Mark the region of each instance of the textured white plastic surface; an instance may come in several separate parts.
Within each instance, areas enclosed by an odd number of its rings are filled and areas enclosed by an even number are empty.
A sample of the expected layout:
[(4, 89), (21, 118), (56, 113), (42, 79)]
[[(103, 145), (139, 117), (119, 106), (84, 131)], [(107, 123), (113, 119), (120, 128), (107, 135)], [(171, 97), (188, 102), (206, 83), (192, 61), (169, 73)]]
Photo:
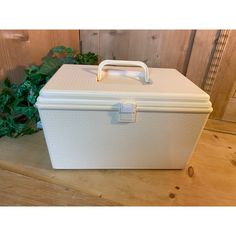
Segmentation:
[(41, 91), (37, 102), (48, 148), (53, 167), (60, 169), (182, 169), (191, 155), (207, 119), (209, 114), (212, 110), (208, 95), (177, 71), (172, 69), (165, 69), (149, 68), (150, 84), (145, 84), (142, 69), (130, 67), (110, 67), (105, 71), (104, 78), (97, 83), (98, 66), (74, 65), (63, 65)]

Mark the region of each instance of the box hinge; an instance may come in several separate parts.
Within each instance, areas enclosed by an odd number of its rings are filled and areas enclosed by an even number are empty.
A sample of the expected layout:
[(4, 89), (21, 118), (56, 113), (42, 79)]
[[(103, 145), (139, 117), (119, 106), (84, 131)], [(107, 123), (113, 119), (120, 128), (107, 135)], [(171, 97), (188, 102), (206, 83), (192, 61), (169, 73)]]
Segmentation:
[(119, 122), (136, 122), (136, 104), (133, 102), (123, 102), (125, 103), (120, 103), (119, 120)]

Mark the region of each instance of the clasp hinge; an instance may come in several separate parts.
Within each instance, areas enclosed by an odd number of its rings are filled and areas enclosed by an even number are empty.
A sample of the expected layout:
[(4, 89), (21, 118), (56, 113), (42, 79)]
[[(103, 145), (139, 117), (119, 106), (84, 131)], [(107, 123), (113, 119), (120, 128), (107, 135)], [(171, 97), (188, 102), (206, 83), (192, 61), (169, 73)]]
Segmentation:
[(120, 103), (119, 121), (120, 122), (128, 122), (126, 123), (132, 122), (136, 122), (136, 104), (133, 102), (122, 102), (124, 103)]

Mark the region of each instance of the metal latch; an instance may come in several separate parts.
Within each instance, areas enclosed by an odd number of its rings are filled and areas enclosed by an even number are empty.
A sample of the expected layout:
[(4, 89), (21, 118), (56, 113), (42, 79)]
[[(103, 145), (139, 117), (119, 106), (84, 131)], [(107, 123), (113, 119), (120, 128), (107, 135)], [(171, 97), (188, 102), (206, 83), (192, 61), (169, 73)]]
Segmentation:
[(120, 103), (119, 121), (120, 122), (136, 122), (136, 104), (133, 102), (123, 102), (125, 103)]

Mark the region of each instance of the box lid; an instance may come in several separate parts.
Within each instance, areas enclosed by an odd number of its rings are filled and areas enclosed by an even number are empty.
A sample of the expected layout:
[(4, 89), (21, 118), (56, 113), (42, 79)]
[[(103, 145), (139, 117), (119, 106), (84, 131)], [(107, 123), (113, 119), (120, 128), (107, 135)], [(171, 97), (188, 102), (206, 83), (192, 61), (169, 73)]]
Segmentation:
[(145, 108), (151, 110), (155, 107), (162, 107), (163, 110), (166, 107), (191, 109), (200, 111), (211, 112), (212, 108), (209, 99), (209, 95), (206, 93), (175, 69), (153, 68), (149, 68), (149, 75), (150, 83), (145, 83), (143, 69), (135, 67), (118, 67), (110, 66), (103, 70), (102, 75), (103, 79), (97, 82), (98, 66), (86, 65), (70, 65), (64, 64), (54, 75), (46, 85), (41, 90), (36, 105), (40, 108), (53, 108), (55, 104), (64, 108), (78, 105), (89, 105), (113, 107), (120, 101), (134, 101), (141, 110)]

